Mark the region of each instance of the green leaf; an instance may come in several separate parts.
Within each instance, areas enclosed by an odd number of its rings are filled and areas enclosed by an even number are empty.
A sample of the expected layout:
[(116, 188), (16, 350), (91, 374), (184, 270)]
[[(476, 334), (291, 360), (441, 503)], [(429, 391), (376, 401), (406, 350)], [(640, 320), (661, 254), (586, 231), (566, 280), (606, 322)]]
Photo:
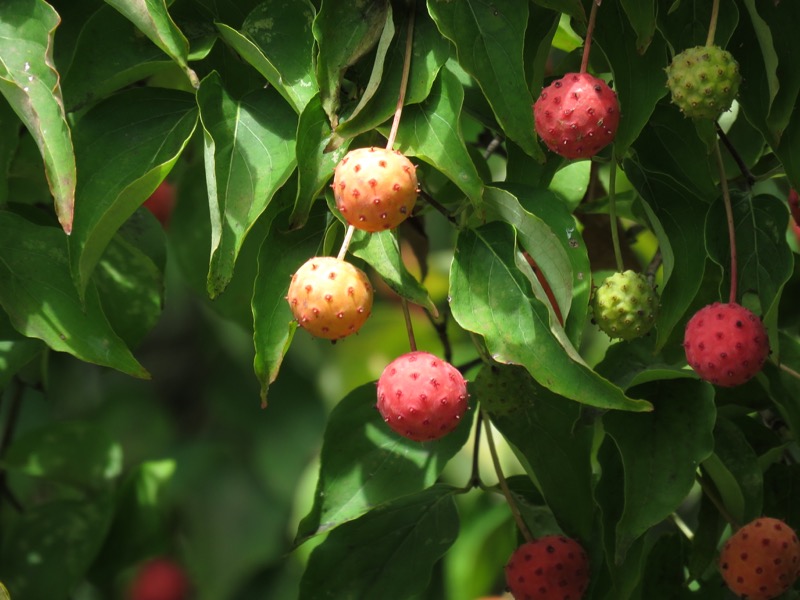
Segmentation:
[(76, 158), (80, 172), (88, 174), (78, 182), (75, 228), (70, 239), (70, 260), (73, 276), (79, 291), (83, 294), (92, 272), (115, 233), (166, 177), (186, 146), (196, 127), (197, 111), (192, 94), (173, 90), (150, 88), (135, 88), (117, 94), (95, 106), (82, 117), (75, 129)]
[(42, 352), (44, 347), (40, 341), (29, 339), (23, 339), (19, 340), (6, 340), (0, 341), (0, 390), (4, 389), (18, 372)]
[(105, 0), (107, 4), (111, 5), (130, 21), (185, 71), (193, 87), (198, 87), (199, 83), (195, 74), (188, 66), (189, 44), (186, 38), (176, 25), (170, 16), (167, 7), (167, 0)]
[[(785, 233), (788, 221), (785, 204), (773, 196), (733, 192), (731, 196), (735, 230), (738, 272), (738, 287), (740, 293), (753, 292), (757, 294), (766, 321), (776, 323), (778, 304), (783, 287), (792, 275), (794, 262), (791, 251), (785, 241)], [(706, 244), (709, 256), (717, 263), (726, 275), (723, 281), (723, 289), (727, 290), (730, 284), (730, 244), (724, 202), (720, 199), (709, 208), (706, 220)], [(721, 290), (721, 297), (727, 297), (726, 293)]]
[(484, 337), (488, 351), (497, 362), (523, 365), (539, 383), (558, 395), (597, 407), (639, 411), (651, 409), (647, 401), (630, 399), (618, 388), (590, 369), (565, 337), (558, 339), (550, 329), (548, 309), (532, 296), (531, 285), (519, 269), (517, 260), (525, 261), (516, 249), (513, 229), (496, 221), (475, 230), (464, 230), (460, 232), (450, 273), (450, 294), (453, 316), (463, 328)]
[(295, 143), (297, 117), (276, 93), (270, 90), (258, 90), (239, 100), (233, 99), (225, 89), (218, 73), (214, 72), (202, 80), (197, 96), (204, 133), (206, 173), (212, 229), (211, 254), (207, 286), (208, 293), (213, 298), (223, 291), (233, 274), (234, 264), (246, 235), (261, 214), (269, 205), (275, 193), (287, 180), (296, 166)]
[(544, 154), (536, 139), (532, 106), (534, 100), (527, 86), (523, 59), (526, 29), (529, 13), (529, 0), (501, 0), (489, 3), (482, 0), (464, 0), (457, 2), (428, 2), (428, 8), (442, 34), (453, 42), (457, 50), (460, 65), (476, 79), (491, 106), (496, 118), (508, 137), (515, 141), (526, 153), (540, 161), (544, 162)]
[(124, 343), (112, 330), (102, 310), (96, 290), (91, 283), (85, 290), (85, 305), (81, 301), (70, 277), (67, 259), (67, 240), (54, 228), (35, 225), (12, 213), (0, 211), (0, 256), (4, 257), (0, 264), (0, 302), (17, 330), (25, 336), (41, 339), (54, 350), (68, 352), (81, 360), (113, 368), (137, 377), (149, 377), (148, 373), (134, 358)]
[(269, 385), (275, 381), (285, 354), (288, 349), (297, 326), (285, 297), (293, 274), (308, 259), (318, 253), (325, 228), (326, 207), (314, 215), (308, 225), (301, 230), (283, 231), (277, 227), (272, 227), (261, 245), (258, 261), (258, 270), (253, 291), (252, 306), (254, 329), (255, 358), (254, 362), (255, 372), (261, 384), (262, 403), (266, 402)]
[(663, 355), (653, 350), (654, 342), (649, 338), (611, 344), (607, 351), (603, 360), (595, 367), (598, 372), (617, 385), (626, 390), (638, 385), (655, 381), (687, 378), (694, 379), (696, 375), (693, 371), (686, 369), (686, 362), (682, 355), (677, 363), (668, 363)]
[(438, 317), (438, 310), (430, 297), (426, 288), (412, 275), (407, 270), (401, 256), (399, 243), (396, 234), (392, 231), (383, 231), (371, 234), (358, 231), (354, 236), (350, 249), (354, 255), (364, 260), (373, 267), (387, 285), (400, 296), (428, 310), (434, 317)]
[(113, 328), (129, 347), (136, 347), (157, 323), (161, 315), (164, 292), (164, 271), (166, 255), (165, 238), (160, 223), (145, 209), (140, 209), (123, 226), (109, 244), (95, 271), (94, 278), (104, 310)]
[[(504, 369), (508, 374), (504, 378), (523, 391), (520, 398), (510, 399), (520, 405), (506, 414), (492, 415), (492, 422), (512, 446), (525, 469), (537, 483), (545, 500), (565, 532), (583, 539), (591, 538), (594, 519), (594, 503), (592, 497), (592, 468), (591, 463), (593, 427), (577, 424), (581, 415), (581, 405), (556, 395), (534, 381), (525, 369), (505, 365), (482, 368)], [(503, 394), (502, 390), (496, 387), (483, 393)], [(492, 401), (479, 395), (478, 401)]]
[[(395, 16), (397, 30), (384, 62), (382, 75), (377, 88), (369, 101), (356, 112), (351, 113), (336, 127), (336, 134), (339, 138), (348, 139), (360, 133), (367, 132), (389, 119), (395, 112), (403, 69), (409, 16), (409, 10)], [(422, 2), (415, 3), (416, 9), (411, 54), (410, 72), (414, 74), (408, 79), (405, 100), (405, 105), (418, 104), (427, 98), (440, 70), (450, 53), (450, 46), (447, 40), (440, 35)]]
[(469, 413), (453, 432), (436, 441), (421, 443), (408, 440), (393, 432), (384, 422), (376, 408), (375, 382), (359, 387), (346, 396), (334, 409), (329, 418), (321, 452), (319, 477), (313, 508), (300, 524), (295, 542), (299, 544), (311, 537), (358, 518), (381, 504), (422, 490), (435, 482), (446, 464), (465, 443), (468, 437), (472, 419)]
[(349, 141), (335, 149), (328, 149), (332, 134), (330, 126), (320, 102), (319, 96), (314, 96), (306, 105), (300, 116), (297, 133), (297, 144), (296, 149), (298, 168), (298, 185), (297, 196), (290, 220), (290, 228), (298, 228), (304, 225), (313, 204), (331, 178), (337, 164), (345, 154), (349, 146)]
[(223, 23), (215, 23), (221, 36), (240, 56), (257, 70), (287, 101), (298, 114), (302, 113), (307, 104), (318, 92), (313, 63), (313, 37), (307, 34), (316, 14), (312, 4), (306, 0), (288, 2), (284, 0), (266, 0), (260, 4), (248, 15), (239, 32)]
[(353, 600), (367, 598), (411, 598), (425, 590), (436, 562), (449, 548), (457, 537), (459, 528), (458, 515), (453, 497), (456, 490), (448, 486), (438, 485), (417, 494), (404, 497), (382, 505), (356, 520), (343, 525), (328, 536), (325, 541), (312, 552), (300, 586), (300, 598), (307, 600), (334, 598), (338, 600)]
[(68, 235), (72, 230), (76, 188), (76, 166), (69, 124), (66, 119), (58, 74), (53, 59), (54, 34), (60, 20), (55, 10), (43, 0), (5, 0), (0, 19), (0, 91), (25, 125), (35, 140), (44, 162), (50, 190), (55, 200), (55, 209), (62, 227)]
[(622, 0), (621, 3), (624, 10), (632, 27), (636, 33), (636, 49), (639, 54), (644, 54), (647, 50), (653, 38), (656, 28), (656, 0)]
[(702, 463), (703, 468), (709, 475), (714, 484), (725, 507), (737, 522), (746, 523), (762, 515), (763, 491), (763, 477), (756, 453), (750, 445), (744, 433), (731, 421), (719, 418), (714, 429), (714, 453)]
[(582, 22), (586, 22), (586, 14), (580, 0), (533, 0), (535, 4), (569, 15), (577, 19)]
[(333, 128), (337, 127), (339, 104), (340, 88), (345, 70), (370, 51), (378, 41), (389, 13), (389, 0), (324, 0), (319, 12), (313, 22), (313, 35), (319, 46), (319, 52), (316, 68), (322, 106), (329, 118)]
[(4, 533), (4, 543), (0, 552), (0, 578), (7, 586), (12, 598), (23, 598), (27, 600), (66, 600), (74, 589), (84, 578), (89, 567), (97, 555), (107, 531), (113, 512), (113, 505), (110, 493), (92, 495), (91, 499), (81, 500), (67, 499), (27, 507)]
[(714, 446), (713, 430), (716, 413), (711, 385), (699, 381), (681, 379), (638, 386), (638, 390), (654, 403), (654, 411), (645, 415), (609, 411), (603, 418), (606, 432), (612, 437), (622, 457), (625, 482), (625, 496), (624, 509), (616, 527), (616, 561), (620, 562), (633, 542), (650, 528), (664, 519), (678, 507), (693, 486), (698, 465), (710, 455)]
[(15, 440), (1, 461), (5, 468), (31, 476), (38, 477), (67, 484), (86, 491), (95, 491), (109, 488), (122, 471), (122, 449), (103, 429), (83, 421), (65, 421), (53, 423), (27, 433)]
[[(174, 64), (162, 51), (147, 38), (129, 21), (109, 6), (102, 6), (85, 22), (78, 39), (73, 60), (63, 79), (64, 98), (68, 110), (72, 111), (102, 99), (112, 92), (152, 75)], [(114, 58), (112, 60), (97, 60), (98, 56)]]
[(467, 150), (460, 126), (461, 109), (464, 97), (463, 89), (457, 78), (448, 69), (442, 69), (427, 99), (421, 104), (405, 108), (397, 136), (397, 149), (409, 156), (417, 156), (443, 173), (466, 195), (476, 207), (480, 204), (483, 191), (483, 184)]
[[(614, 2), (602, 7), (598, 12), (597, 21), (594, 37), (609, 61), (614, 74), (614, 87), (618, 95), (622, 117), (614, 142), (617, 156), (624, 156), (630, 146), (649, 122), (657, 102), (667, 94), (665, 66), (668, 62), (666, 48), (660, 35), (647, 43), (649, 47), (646, 52), (634, 44), (635, 37), (629, 22), (618, 3)], [(632, 0), (628, 3), (644, 8), (649, 3), (644, 0)], [(650, 15), (649, 27), (655, 27), (654, 17)]]
[(9, 198), (10, 178), (10, 171), (12, 162), (17, 154), (20, 143), (19, 136), (9, 134), (12, 132), (17, 132), (21, 130), (22, 123), (7, 102), (0, 102), (0, 130), (10, 133), (0, 138), (0, 207), (5, 206)]

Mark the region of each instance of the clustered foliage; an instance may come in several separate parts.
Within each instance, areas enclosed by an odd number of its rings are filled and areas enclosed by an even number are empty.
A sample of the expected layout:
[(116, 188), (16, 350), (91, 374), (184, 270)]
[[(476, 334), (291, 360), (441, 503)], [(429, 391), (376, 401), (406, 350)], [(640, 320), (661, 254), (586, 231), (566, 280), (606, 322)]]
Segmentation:
[[(800, 124), (796, 38), (800, 12), (793, 0), (494, 0), (3, 0), (0, 13), (0, 476), (0, 579), (15, 600), (111, 597), (130, 584), (140, 565), (166, 565), (177, 595), (203, 599), (284, 598), (293, 569), (275, 575), (285, 553), (300, 565), (291, 592), (302, 598), (458, 599), (510, 592), (517, 598), (630, 600), (800, 597), (796, 587), (798, 552), (800, 515), (800, 275), (797, 269)], [(205, 554), (185, 540), (204, 528), (197, 492), (183, 510), (165, 499), (181, 455), (214, 462), (216, 454), (172, 449), (178, 463), (130, 459), (148, 440), (116, 439), (88, 419), (67, 419), (57, 382), (98, 381), (107, 371), (146, 381), (159, 367), (141, 357), (164, 312), (179, 300), (165, 291), (172, 276), (194, 291), (205, 311), (233, 322), (252, 340), (255, 395), (228, 394), (208, 412), (224, 419), (230, 404), (247, 405), (250, 434), (279, 413), (310, 420), (305, 398), (325, 366), (362, 375), (327, 414), (314, 495), (303, 499), (304, 518), (283, 542), (289, 509), (279, 515), (271, 564), (252, 545), (236, 567), (214, 570), (232, 550), (237, 527), (264, 539), (249, 514), (245, 528), (233, 517), (204, 538), (215, 551)], [(768, 527), (788, 550), (742, 563), (740, 526)], [(305, 463), (276, 442), (255, 461), (284, 463), (291, 476), (267, 478), (276, 490), (296, 482)], [(203, 368), (193, 364), (179, 385), (197, 392)], [(202, 488), (210, 494), (235, 488), (226, 475)], [(301, 437), (304, 455), (314, 450), (315, 438)], [(185, 486), (202, 479), (178, 468)]]

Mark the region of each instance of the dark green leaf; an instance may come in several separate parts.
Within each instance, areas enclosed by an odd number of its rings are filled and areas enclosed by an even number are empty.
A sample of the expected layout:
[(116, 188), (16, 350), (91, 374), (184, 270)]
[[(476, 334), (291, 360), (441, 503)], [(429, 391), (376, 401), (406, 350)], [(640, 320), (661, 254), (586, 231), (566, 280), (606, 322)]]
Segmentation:
[(616, 527), (616, 560), (621, 562), (632, 543), (651, 527), (664, 519), (681, 504), (694, 483), (697, 466), (711, 454), (714, 442), (712, 433), (716, 414), (711, 386), (703, 382), (692, 380), (673, 380), (648, 384), (636, 388), (655, 405), (652, 413), (644, 414), (609, 412), (603, 418), (606, 431), (614, 440), (622, 457), (625, 474), (625, 499), (624, 510)]
[(544, 161), (544, 155), (536, 139), (532, 109), (533, 98), (527, 86), (523, 61), (523, 53), (525, 42), (525, 31), (529, 14), (529, 0), (502, 0), (489, 3), (482, 0), (464, 0), (457, 2), (428, 2), (428, 7), (442, 34), (452, 41), (457, 48), (459, 64), (476, 79), (506, 134), (530, 155), (540, 161)]
[(55, 209), (63, 229), (68, 234), (72, 231), (76, 186), (76, 166), (69, 124), (66, 119), (58, 73), (53, 62), (53, 44), (55, 30), (59, 23), (59, 16), (51, 6), (42, 0), (5, 0), (0, 18), (0, 90), (35, 139), (44, 163), (51, 192), (55, 200)]
[(287, 2), (283, 0), (266, 0), (260, 4), (248, 15), (239, 31), (221, 23), (216, 23), (222, 38), (265, 78), (287, 101), (298, 114), (302, 113), (307, 104), (318, 92), (312, 60), (313, 38), (308, 32), (315, 15), (314, 6), (306, 0)]
[(354, 236), (351, 251), (354, 255), (364, 260), (373, 267), (387, 285), (399, 295), (414, 303), (427, 309), (435, 317), (439, 315), (437, 309), (424, 286), (407, 270), (401, 256), (399, 243), (397, 237), (393, 231), (383, 231), (372, 234), (359, 232)]
[(372, 0), (368, 2), (354, 2), (350, 0), (325, 0), (313, 23), (313, 34), (319, 46), (319, 52), (316, 68), (322, 106), (328, 116), (334, 129), (338, 123), (340, 87), (345, 70), (372, 49), (379, 39), (389, 12), (390, 4), (388, 0)]
[(34, 225), (20, 217), (8, 212), (0, 212), (0, 256), (4, 257), (0, 264), (0, 303), (9, 315), (15, 328), (24, 335), (41, 339), (54, 350), (68, 352), (84, 361), (111, 367), (138, 377), (148, 377), (147, 371), (137, 362), (124, 343), (112, 330), (102, 310), (96, 290), (91, 283), (85, 290), (85, 305), (81, 302), (69, 274), (66, 237), (54, 228)]
[(433, 484), (448, 461), (466, 442), (472, 422), (469, 412), (455, 430), (439, 440), (422, 443), (411, 441), (396, 434), (385, 424), (376, 408), (376, 388), (373, 382), (358, 388), (346, 396), (331, 413), (321, 451), (319, 479), (312, 509), (300, 524), (295, 542), (300, 543), (308, 538), (358, 518), (380, 504), (417, 492)]
[(644, 54), (647, 50), (653, 38), (656, 27), (656, 0), (622, 0), (621, 4), (637, 36), (636, 43), (636, 49), (640, 54)]
[(543, 7), (567, 14), (583, 22), (586, 22), (586, 14), (580, 0), (533, 0), (535, 4), (537, 4)]
[(397, 149), (409, 156), (417, 156), (446, 175), (470, 200), (476, 206), (480, 204), (483, 191), (483, 184), (467, 151), (459, 123), (463, 98), (463, 89), (455, 76), (446, 69), (442, 69), (427, 99), (422, 104), (407, 107), (404, 111), (397, 137)]
[(176, 62), (186, 73), (192, 86), (196, 88), (199, 84), (196, 76), (188, 65), (189, 44), (187, 39), (175, 24), (168, 12), (166, 0), (104, 0), (128, 19), (154, 43)]
[(86, 572), (100, 549), (113, 513), (113, 505), (110, 494), (93, 495), (91, 500), (61, 500), (26, 508), (4, 535), (4, 544), (0, 553), (0, 578), (7, 586), (12, 598), (31, 600), (66, 600), (77, 585), (84, 579)]
[(434, 565), (456, 539), (459, 528), (458, 515), (453, 498), (454, 489), (440, 484), (414, 495), (407, 496), (382, 505), (356, 520), (343, 525), (331, 533), (324, 542), (313, 551), (301, 583), (300, 596), (302, 600), (326, 599), (351, 600), (371, 598), (411, 598), (425, 589)]
[(5, 468), (32, 476), (60, 482), (86, 490), (101, 490), (109, 487), (119, 475), (122, 469), (122, 449), (119, 444), (113, 441), (106, 432), (98, 427), (82, 421), (64, 421), (48, 425), (20, 436), (9, 448), (2, 461)]
[(30, 362), (34, 358), (41, 353), (44, 347), (38, 340), (28, 339), (23, 339), (19, 340), (6, 340), (0, 341), (0, 390), (4, 389), (18, 372)]
[(685, 368), (685, 359), (681, 357), (680, 362), (673, 364), (666, 363), (664, 356), (654, 351), (653, 342), (648, 338), (635, 340), (628, 342), (612, 344), (607, 351), (603, 360), (596, 366), (596, 370), (605, 377), (625, 390), (635, 386), (654, 381), (684, 378), (695, 378), (694, 372)]
[(212, 229), (212, 245), (207, 287), (212, 298), (221, 293), (232, 277), (235, 261), (247, 233), (272, 200), (275, 193), (287, 180), (296, 166), (295, 145), (297, 118), (288, 105), (272, 90), (260, 90), (249, 94), (241, 100), (234, 100), (225, 89), (219, 75), (215, 72), (203, 80), (197, 95), (205, 142), (206, 173)]
[(94, 106), (79, 122), (75, 129), (76, 158), (80, 172), (88, 174), (78, 182), (75, 228), (70, 239), (70, 264), (76, 284), (82, 294), (96, 265), (117, 230), (153, 192), (170, 171), (194, 132), (197, 120), (197, 109), (192, 95), (179, 91), (151, 88), (134, 88), (118, 94)]
[(475, 230), (463, 230), (459, 235), (450, 274), (450, 294), (453, 316), (462, 327), (484, 337), (488, 350), (497, 362), (523, 365), (538, 382), (555, 393), (580, 402), (600, 407), (639, 411), (651, 408), (648, 402), (629, 398), (618, 388), (591, 370), (564, 336), (558, 339), (550, 329), (548, 309), (532, 296), (531, 285), (520, 270), (518, 261), (525, 261), (517, 250), (512, 228), (500, 223), (492, 223)]

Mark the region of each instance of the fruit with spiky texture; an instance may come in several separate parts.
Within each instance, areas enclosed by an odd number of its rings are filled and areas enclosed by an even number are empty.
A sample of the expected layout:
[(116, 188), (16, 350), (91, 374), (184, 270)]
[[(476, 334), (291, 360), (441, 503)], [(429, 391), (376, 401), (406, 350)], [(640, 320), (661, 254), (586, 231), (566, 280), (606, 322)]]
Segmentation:
[(493, 364), (483, 366), (476, 376), (474, 381), (473, 388), (482, 408), (493, 417), (501, 417), (510, 415), (533, 404), (537, 391), (533, 378), (525, 368), (517, 365)]
[(721, 113), (729, 109), (738, 92), (741, 79), (738, 64), (731, 53), (716, 45), (691, 47), (676, 55), (666, 70), (668, 78), (667, 84), (672, 96), (672, 102), (678, 106), (686, 117), (717, 120)]
[(468, 396), (466, 383), (460, 372), (449, 363), (425, 351), (412, 351), (397, 358), (385, 368), (377, 383), (377, 407), (384, 420), (390, 428), (402, 436), (415, 441), (430, 441), (440, 438), (456, 428), (468, 405)]
[(373, 289), (365, 273), (350, 263), (333, 257), (313, 257), (304, 263), (292, 277), (286, 298), (299, 325), (317, 337), (333, 340), (341, 339), (358, 331), (370, 315), (373, 298)]
[(595, 291), (592, 302), (594, 320), (603, 331), (612, 338), (620, 338), (624, 340), (631, 340), (642, 336), (649, 332), (655, 322), (659, 301), (657, 293), (644, 275), (630, 270), (615, 273), (605, 279)]
[(770, 351), (768, 335), (762, 322), (754, 313), (736, 303), (721, 303), (717, 302), (699, 309), (688, 322), (685, 329), (684, 346), (687, 362), (702, 379), (723, 387), (731, 387), (743, 384), (757, 374), (761, 370)]
[(781, 520), (769, 517), (762, 517), (751, 522), (740, 529), (728, 539), (720, 553), (719, 566), (722, 577), (730, 590), (741, 597), (750, 600), (770, 600), (786, 592), (800, 576), (800, 543), (794, 530)]
[(521, 545), (515, 550), (505, 567), (506, 584), (516, 600), (581, 600), (588, 586), (590, 571), (586, 553), (578, 542), (562, 535), (549, 535)]
[(334, 173), (333, 189), (337, 207), (348, 223), (361, 230), (375, 232), (395, 228), (410, 216), (418, 193), (415, 167), (402, 153), (387, 149), (370, 147), (352, 150), (345, 155), (336, 167)]
[(190, 587), (188, 579), (182, 567), (174, 561), (170, 559), (159, 557), (142, 564), (135, 575), (128, 592), (128, 600), (187, 600), (190, 593)]
[(619, 123), (620, 111), (616, 94), (603, 80), (586, 73), (568, 73), (543, 89), (533, 108), (536, 132), (550, 150), (566, 158), (572, 159), (592, 157), (614, 140)]

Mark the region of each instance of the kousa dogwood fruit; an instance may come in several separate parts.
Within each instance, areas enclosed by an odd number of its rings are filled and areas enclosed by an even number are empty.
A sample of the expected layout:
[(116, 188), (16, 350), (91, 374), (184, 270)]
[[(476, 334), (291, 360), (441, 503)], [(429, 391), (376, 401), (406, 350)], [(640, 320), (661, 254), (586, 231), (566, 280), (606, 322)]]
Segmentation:
[(717, 120), (721, 113), (729, 109), (738, 92), (741, 79), (738, 64), (731, 53), (716, 45), (691, 47), (676, 55), (666, 70), (667, 76), (667, 86), (671, 93), (672, 102), (677, 105), (686, 117)]
[(505, 575), (508, 588), (516, 600), (581, 600), (588, 586), (590, 572), (587, 554), (581, 545), (575, 540), (562, 535), (549, 535), (521, 545), (513, 553), (505, 567)]

